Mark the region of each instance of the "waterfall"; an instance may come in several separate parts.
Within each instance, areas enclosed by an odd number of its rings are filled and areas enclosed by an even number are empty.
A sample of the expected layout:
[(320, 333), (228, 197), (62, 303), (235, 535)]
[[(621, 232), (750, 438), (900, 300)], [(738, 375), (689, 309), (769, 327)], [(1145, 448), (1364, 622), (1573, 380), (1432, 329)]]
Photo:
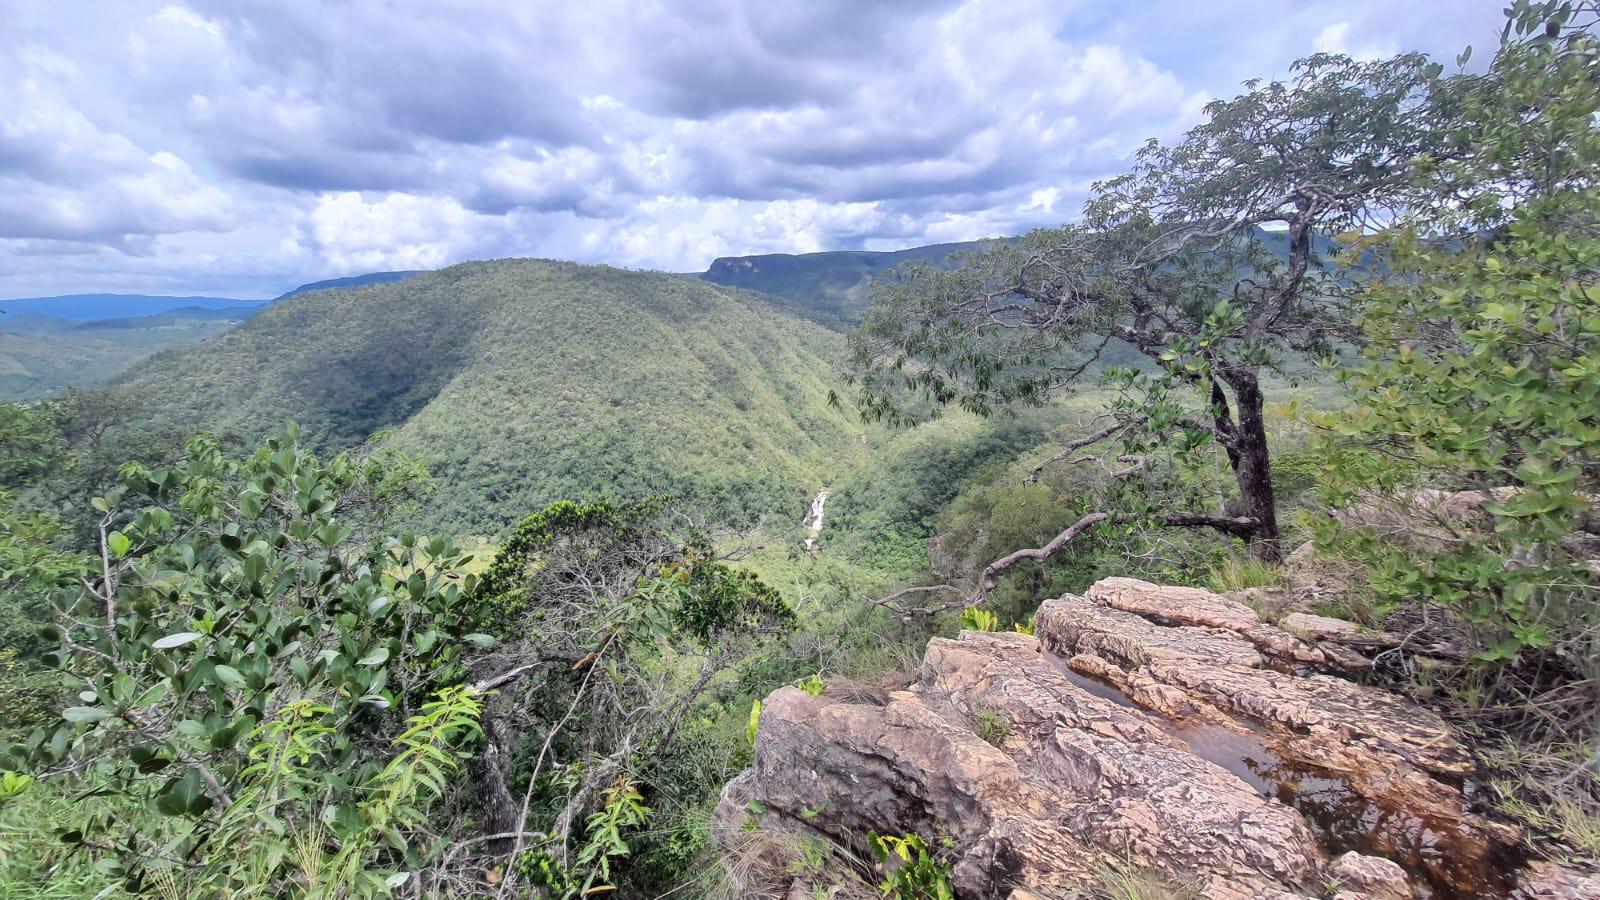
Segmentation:
[(811, 503), (809, 510), (803, 521), (803, 526), (809, 531), (804, 543), (805, 550), (813, 552), (817, 551), (818, 541), (824, 522), (825, 505), (830, 492), (825, 488), (819, 491)]

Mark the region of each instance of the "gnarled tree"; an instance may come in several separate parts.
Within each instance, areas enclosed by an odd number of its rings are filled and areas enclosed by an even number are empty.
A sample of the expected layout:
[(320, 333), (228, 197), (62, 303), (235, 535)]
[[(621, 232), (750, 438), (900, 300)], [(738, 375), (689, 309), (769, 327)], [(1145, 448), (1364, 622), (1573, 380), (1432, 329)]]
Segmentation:
[[(997, 242), (948, 271), (921, 264), (875, 286), (874, 304), (852, 342), (858, 404), (867, 416), (905, 423), (950, 404), (985, 415), (1007, 404), (1041, 403), (1102, 370), (1121, 391), (1102, 428), (1067, 444), (1047, 465), (1099, 457), (1120, 487), (1108, 520), (1135, 518), (1158, 525), (1215, 529), (1247, 543), (1256, 557), (1271, 561), (1280, 557), (1262, 374), (1291, 356), (1324, 352), (1339, 334), (1342, 276), (1325, 263), (1331, 236), (1384, 221), (1410, 202), (1417, 158), (1435, 158), (1430, 119), (1446, 113), (1438, 98), (1439, 67), (1414, 53), (1375, 63), (1321, 54), (1298, 62), (1288, 83), (1247, 83), (1247, 93), (1206, 107), (1206, 119), (1171, 146), (1153, 140), (1139, 151), (1129, 173), (1095, 185), (1080, 225), (1037, 231), (1012, 242)], [(1230, 497), (1209, 496), (1173, 473), (1210, 451), (1223, 453), (1235, 485)], [(1138, 361), (1132, 366), (1103, 368), (1113, 355)]]

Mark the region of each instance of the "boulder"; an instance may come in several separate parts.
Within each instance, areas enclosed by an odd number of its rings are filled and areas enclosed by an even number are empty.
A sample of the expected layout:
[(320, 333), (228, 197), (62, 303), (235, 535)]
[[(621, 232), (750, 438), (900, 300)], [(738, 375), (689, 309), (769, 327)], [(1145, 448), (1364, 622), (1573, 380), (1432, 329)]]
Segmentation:
[(1339, 857), (1330, 867), (1330, 875), (1340, 888), (1342, 896), (1357, 896), (1377, 900), (1411, 900), (1412, 891), (1404, 869), (1393, 861), (1377, 857), (1367, 856), (1351, 851)]
[[(787, 687), (768, 697), (759, 722), (753, 768), (729, 785), (718, 808), (714, 837), (725, 848), (753, 830), (828, 842), (844, 858), (869, 859), (871, 834), (920, 835), (951, 864), (953, 889), (963, 899), (1081, 896), (1109, 870), (1132, 864), (1191, 887), (1207, 898), (1311, 897), (1333, 888), (1349, 900), (1441, 895), (1508, 896), (1517, 887), (1512, 850), (1520, 834), (1476, 814), (1461, 790), (1474, 765), (1462, 743), (1439, 717), (1393, 694), (1328, 674), (1315, 660), (1329, 626), (1306, 628), (1299, 636), (1262, 621), (1248, 606), (1206, 591), (1109, 578), (1084, 593), (1045, 602), (1035, 620), (1036, 635), (970, 632), (930, 641), (919, 671), (885, 691), (828, 688), (820, 697)], [(1584, 896), (1582, 876), (1550, 869), (1537, 896)], [(858, 867), (836, 882), (868, 885), (878, 877)], [(746, 895), (777, 898), (796, 888), (793, 880)]]
[(1522, 896), (1530, 900), (1597, 900), (1600, 896), (1600, 874), (1594, 873), (1586, 874), (1546, 861), (1539, 861), (1529, 866), (1520, 886)]

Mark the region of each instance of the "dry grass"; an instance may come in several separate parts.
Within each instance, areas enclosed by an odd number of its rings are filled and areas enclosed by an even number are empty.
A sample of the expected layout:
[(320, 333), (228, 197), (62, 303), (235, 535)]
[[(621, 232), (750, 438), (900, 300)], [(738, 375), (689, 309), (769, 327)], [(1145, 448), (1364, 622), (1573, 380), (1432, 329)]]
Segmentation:
[(1107, 866), (1097, 873), (1095, 884), (1091, 886), (1088, 896), (1097, 900), (1196, 900), (1199, 896), (1197, 887), (1193, 883), (1182, 882), (1145, 868), (1129, 863)]
[(1600, 864), (1600, 771), (1596, 771), (1596, 750), (1573, 742), (1536, 742), (1503, 732), (1473, 743), (1478, 756), (1489, 776), (1487, 786), (1496, 809), (1521, 823), (1545, 840), (1533, 840), (1536, 851), (1568, 863)]
[(1283, 576), (1279, 567), (1246, 557), (1228, 556), (1211, 566), (1207, 573), (1206, 580), (1211, 590), (1218, 593), (1226, 593), (1254, 588), (1274, 588), (1284, 585)]
[(793, 880), (797, 863), (803, 857), (800, 837), (761, 829), (748, 829), (727, 837), (721, 849), (721, 871), (713, 884), (705, 885), (705, 896), (718, 900), (736, 900), (740, 898), (781, 898)]
[(880, 900), (861, 875), (871, 868), (866, 862), (853, 856), (847, 848), (815, 836), (752, 827), (723, 839), (721, 854), (715, 865), (708, 866), (705, 877), (686, 887), (696, 892), (682, 896), (704, 897), (713, 900), (778, 900), (787, 896), (796, 883), (809, 887), (809, 895), (822, 900)]
[(1228, 594), (1231, 598), (1243, 603), (1251, 608), (1263, 622), (1277, 625), (1288, 615), (1298, 609), (1295, 596), (1287, 590), (1275, 588), (1250, 588)]
[(1527, 845), (1535, 855), (1581, 865), (1600, 865), (1600, 698), (1595, 682), (1579, 673), (1529, 665), (1492, 674), (1462, 666), (1439, 666), (1418, 671), (1412, 691), (1446, 716), (1478, 759), (1484, 802), (1528, 829)]

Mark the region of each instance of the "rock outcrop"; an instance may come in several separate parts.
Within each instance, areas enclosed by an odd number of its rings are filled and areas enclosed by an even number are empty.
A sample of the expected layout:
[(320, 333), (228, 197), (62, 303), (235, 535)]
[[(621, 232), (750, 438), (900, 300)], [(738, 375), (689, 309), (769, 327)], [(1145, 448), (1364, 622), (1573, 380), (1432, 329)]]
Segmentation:
[[(1331, 655), (1319, 636), (1332, 626), (1311, 622), (1294, 634), (1264, 622), (1245, 604), (1205, 591), (1108, 578), (1084, 594), (1045, 602), (1035, 620), (1036, 635), (970, 632), (930, 642), (918, 673), (876, 691), (831, 684), (819, 697), (788, 687), (766, 699), (757, 734), (754, 767), (727, 786), (714, 833), (725, 848), (752, 833), (783, 837), (777, 845), (832, 847), (840, 858), (867, 859), (870, 834), (917, 835), (943, 851), (953, 865), (951, 882), (961, 898), (1076, 897), (1109, 870), (1131, 866), (1161, 874), (1207, 898), (1498, 896), (1580, 896), (1550, 892), (1585, 883), (1577, 873), (1540, 869), (1542, 881), (1517, 886), (1518, 831), (1475, 814), (1461, 788), (1474, 766), (1462, 744), (1439, 717), (1392, 694), (1334, 675), (1350, 645)], [(847, 873), (827, 887), (816, 870), (792, 862), (765, 868), (777, 881), (747, 886), (749, 896), (853, 896), (870, 887)]]
[[(1348, 507), (1334, 512), (1334, 517), (1346, 526), (1370, 529), (1379, 536), (1426, 552), (1436, 552), (1455, 546), (1463, 537), (1493, 529), (1489, 505), (1504, 503), (1516, 497), (1521, 489), (1513, 486), (1501, 486), (1489, 489), (1456, 491), (1421, 489), (1393, 495), (1371, 495)], [(1562, 541), (1571, 550), (1581, 555), (1600, 554), (1600, 497), (1581, 495), (1587, 504), (1574, 518), (1575, 531)]]

